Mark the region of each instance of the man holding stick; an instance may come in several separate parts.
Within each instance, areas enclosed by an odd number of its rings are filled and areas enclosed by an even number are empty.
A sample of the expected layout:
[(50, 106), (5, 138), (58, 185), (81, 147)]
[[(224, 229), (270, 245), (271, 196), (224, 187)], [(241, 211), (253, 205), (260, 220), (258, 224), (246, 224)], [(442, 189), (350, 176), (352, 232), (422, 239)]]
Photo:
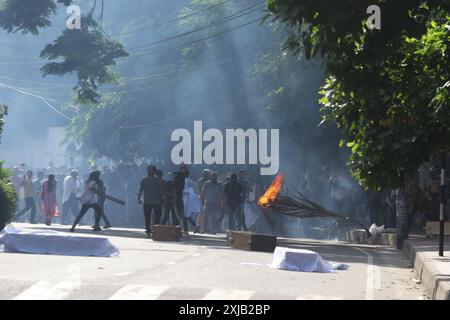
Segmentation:
[(143, 204), (142, 203), (141, 197), (144, 196), (143, 208), (144, 212), (145, 221), (145, 225), (147, 237), (151, 237), (151, 220), (152, 212), (154, 215), (154, 224), (159, 225), (161, 220), (162, 211), (161, 209), (164, 195), (164, 191), (160, 180), (156, 176), (156, 167), (150, 165), (147, 169), (147, 177), (142, 178), (139, 189), (138, 194), (138, 200), (139, 204)]

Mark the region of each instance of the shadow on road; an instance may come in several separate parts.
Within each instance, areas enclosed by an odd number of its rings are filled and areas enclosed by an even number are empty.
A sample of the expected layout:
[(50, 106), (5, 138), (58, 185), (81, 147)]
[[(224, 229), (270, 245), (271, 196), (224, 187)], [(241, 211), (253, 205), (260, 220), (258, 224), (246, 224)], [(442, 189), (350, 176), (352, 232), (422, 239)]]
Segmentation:
[(280, 239), (277, 244), (280, 246), (296, 249), (304, 249), (314, 251), (319, 253), (326, 259), (334, 262), (347, 263), (367, 263), (368, 257), (367, 255), (357, 249), (363, 250), (373, 257), (373, 264), (377, 266), (400, 268), (411, 268), (411, 263), (402, 252), (390, 247), (384, 246), (374, 246), (362, 245), (338, 242), (325, 242), (310, 240), (284, 239)]
[[(298, 239), (278, 238), (277, 246), (295, 249), (302, 249), (314, 251), (322, 255), (324, 259), (340, 263), (367, 263), (368, 256), (356, 248), (358, 248), (373, 256), (373, 264), (379, 266), (401, 268), (411, 268), (410, 261), (400, 252), (393, 248), (382, 246), (373, 247), (339, 242), (322, 241), (311, 239)], [(212, 235), (196, 234), (190, 233), (190, 236), (183, 236), (180, 242), (177, 242), (178, 245), (188, 245), (203, 246), (214, 249), (235, 250), (227, 246), (225, 234)], [(89, 227), (79, 227), (73, 235), (85, 235), (103, 237), (117, 237), (141, 239), (145, 239), (144, 230), (138, 229), (109, 229), (98, 232), (93, 232)], [(51, 230), (62, 232), (69, 232), (70, 226), (55, 225), (50, 227), (46, 226), (33, 225), (26, 228), (29, 229)], [(154, 249), (158, 251), (164, 249)], [(171, 242), (162, 242), (166, 244)]]
[[(94, 236), (105, 237), (109, 236), (114, 237), (139, 238), (144, 238), (144, 230), (135, 229), (137, 230), (129, 229), (111, 229), (103, 230), (99, 232), (95, 232), (91, 229), (86, 227), (80, 227), (75, 229), (75, 233), (71, 233), (72, 235), (83, 234)], [(70, 226), (61, 225), (49, 227), (45, 226), (34, 225), (26, 228), (33, 230), (49, 230), (61, 232), (65, 232), (69, 233)]]
[[(101, 232), (95, 232), (86, 227), (80, 227), (75, 229), (75, 233), (69, 233), (72, 235), (85, 235), (103, 237), (120, 237), (127, 238), (146, 239), (145, 236), (144, 230), (138, 229), (119, 229), (114, 228), (100, 231)], [(213, 235), (215, 236), (189, 233), (191, 234), (188, 236), (182, 236), (181, 241), (177, 243), (179, 244), (198, 245), (212, 247), (220, 249), (227, 248), (226, 243), (226, 234)], [(49, 230), (61, 232), (69, 232), (71, 226), (57, 225), (51, 226), (51, 227), (39, 225), (33, 225), (31, 226), (27, 226), (27, 229), (34, 230)]]

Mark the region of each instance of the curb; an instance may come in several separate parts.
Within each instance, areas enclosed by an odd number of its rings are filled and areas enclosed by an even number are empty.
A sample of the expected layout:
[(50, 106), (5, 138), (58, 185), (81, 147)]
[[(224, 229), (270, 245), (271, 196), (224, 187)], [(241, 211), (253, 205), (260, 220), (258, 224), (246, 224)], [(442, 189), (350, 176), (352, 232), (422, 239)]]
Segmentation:
[(448, 258), (442, 257), (438, 257), (436, 253), (429, 253), (421, 252), (420, 247), (414, 247), (410, 240), (405, 240), (403, 247), (404, 252), (414, 265), (414, 269), (416, 277), (430, 293), (433, 300), (450, 300), (450, 280), (449, 263)]
[[(368, 240), (366, 231), (362, 229), (358, 229), (356, 230), (352, 230), (347, 232), (345, 236), (345, 239), (347, 242), (359, 244), (368, 244), (369, 242)], [(377, 239), (375, 244), (380, 245), (394, 247), (395, 249), (396, 245), (396, 233), (384, 232), (379, 234), (378, 239)]]

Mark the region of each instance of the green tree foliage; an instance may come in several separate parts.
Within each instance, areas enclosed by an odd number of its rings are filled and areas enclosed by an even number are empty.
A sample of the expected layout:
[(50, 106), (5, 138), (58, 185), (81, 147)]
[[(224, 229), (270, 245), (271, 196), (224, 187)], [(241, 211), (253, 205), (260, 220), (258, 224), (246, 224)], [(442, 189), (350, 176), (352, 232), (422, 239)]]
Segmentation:
[(10, 176), (11, 176), (10, 172), (6, 169), (2, 168), (3, 162), (0, 162), (0, 232), (4, 227), (5, 225), (11, 221), (16, 210), (17, 204), (17, 196), (14, 188), (10, 181)]
[[(4, 29), (9, 33), (21, 31), (25, 34), (28, 33), (35, 34), (39, 34), (39, 28), (47, 27), (51, 25), (49, 19), (50, 15), (55, 13), (56, 10), (56, 1), (52, 0), (35, 0), (31, 1), (27, 0), (5, 0), (0, 3), (0, 27)], [(72, 2), (72, 0), (58, 0), (57, 2), (69, 6)]]
[[(17, 202), (17, 198), (15, 190), (10, 181), (10, 172), (6, 169), (2, 168), (3, 162), (0, 161), (0, 232), (8, 222), (10, 222), (16, 210)], [(0, 136), (3, 130), (4, 122), (4, 118), (7, 114), (7, 106), (3, 105), (0, 105)]]
[[(17, 204), (17, 198), (15, 190), (10, 181), (10, 173), (7, 169), (2, 168), (3, 162), (0, 161), (0, 231), (4, 228), (5, 224), (11, 221), (12, 217), (15, 212)], [(7, 114), (7, 106), (4, 105), (0, 105), (0, 136), (3, 129), (4, 122), (4, 118)]]
[(8, 110), (8, 107), (5, 105), (1, 105), (0, 103), (0, 136), (3, 131), (3, 127), (5, 122), (5, 119), (4, 119), (7, 114)]
[(62, 58), (63, 62), (51, 62), (46, 64), (41, 70), (44, 76), (51, 75), (62, 76), (66, 74), (76, 73), (78, 80), (78, 84), (75, 88), (78, 101), (83, 104), (98, 102), (99, 95), (97, 91), (99, 85), (112, 82), (115, 79), (110, 67), (116, 64), (116, 59), (127, 56), (129, 56), (121, 44), (104, 36), (92, 16), (89, 15), (82, 18), (80, 30), (65, 30), (62, 35), (55, 40), (53, 44), (49, 44), (41, 53), (41, 58), (52, 60)]
[[(449, 58), (450, 24), (449, 1), (319, 1), (269, 0), (269, 7), (275, 18), (288, 23), (296, 32), (286, 44), (298, 54), (301, 50), (309, 58), (321, 55), (326, 58), (327, 79), (322, 91), (321, 103), (325, 121), (335, 121), (344, 134), (341, 145), (352, 149), (349, 164), (355, 177), (365, 186), (377, 189), (385, 187), (403, 187), (406, 181), (413, 177), (420, 165), (434, 157), (442, 150), (450, 147), (449, 86), (450, 73)], [(383, 20), (381, 30), (369, 30), (366, 24), (368, 5), (379, 4)]]
[(124, 124), (135, 118), (135, 111), (133, 107), (137, 104), (129, 97), (124, 97), (117, 94), (108, 94), (102, 97), (101, 103), (82, 106), (70, 125), (67, 129), (67, 136), (71, 142), (83, 147), (82, 150), (84, 156), (94, 159), (105, 157), (118, 161), (131, 162), (137, 158), (144, 156), (138, 152), (138, 144), (140, 141), (136, 135), (121, 129)]
[[(115, 65), (117, 59), (128, 55), (121, 44), (104, 35), (100, 27), (93, 17), (95, 6), (88, 15), (82, 17), (81, 30), (66, 30), (51, 44), (47, 45), (41, 53), (41, 58), (51, 60), (64, 59), (60, 62), (49, 62), (41, 69), (44, 76), (51, 75), (62, 76), (68, 74), (76, 73), (79, 81), (75, 87), (77, 101), (81, 103), (98, 102), (99, 95), (97, 91), (99, 85), (111, 82), (113, 78), (111, 67)], [(51, 26), (49, 18), (56, 10), (57, 2), (68, 6), (74, 1), (70, 0), (32, 0), (5, 0), (0, 5), (0, 27), (9, 32), (18, 32), (38, 34), (40, 28)]]

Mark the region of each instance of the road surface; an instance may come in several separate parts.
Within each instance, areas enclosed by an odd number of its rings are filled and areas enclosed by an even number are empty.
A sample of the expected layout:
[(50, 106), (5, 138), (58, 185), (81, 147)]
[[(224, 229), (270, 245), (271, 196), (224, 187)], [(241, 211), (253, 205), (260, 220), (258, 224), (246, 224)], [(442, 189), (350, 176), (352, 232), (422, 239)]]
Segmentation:
[[(142, 230), (124, 229), (114, 229), (95, 234), (88, 229), (79, 228), (77, 235), (90, 236), (106, 236), (120, 251), (119, 258), (77, 257), (0, 253), (0, 299), (75, 299), (103, 300), (112, 299), (138, 299), (249, 300), (288, 300), (331, 299), (335, 300), (364, 299), (428, 299), (426, 292), (415, 281), (409, 260), (400, 252), (389, 247), (356, 245), (340, 242), (332, 242), (303, 239), (279, 239), (279, 246), (308, 249), (319, 252), (325, 260), (349, 264), (348, 270), (325, 274), (282, 271), (273, 269), (268, 266), (272, 259), (272, 254), (236, 250), (226, 247), (225, 236), (190, 235), (178, 243), (155, 242), (144, 238)], [(56, 225), (51, 227), (22, 224), (15, 224), (19, 228), (35, 228), (68, 231), (68, 227)]]

